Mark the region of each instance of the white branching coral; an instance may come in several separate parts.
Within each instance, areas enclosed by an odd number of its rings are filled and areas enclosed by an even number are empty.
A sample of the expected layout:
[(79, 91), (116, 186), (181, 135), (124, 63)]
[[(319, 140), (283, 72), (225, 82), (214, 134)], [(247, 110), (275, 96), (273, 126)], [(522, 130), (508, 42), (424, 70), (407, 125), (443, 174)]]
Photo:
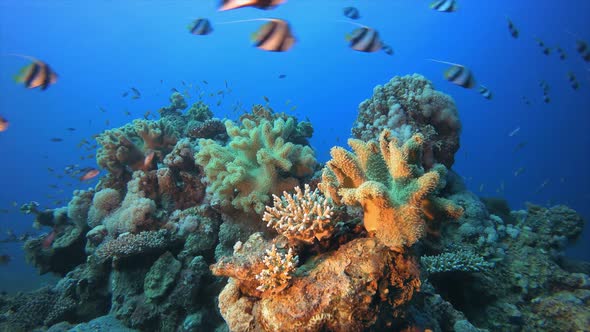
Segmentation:
[(264, 214), (263, 219), (267, 223), (267, 227), (273, 227), (281, 234), (290, 239), (295, 239), (307, 243), (313, 243), (314, 239), (320, 240), (330, 236), (334, 229), (334, 224), (332, 218), (333, 212), (327, 198), (325, 197), (316, 189), (312, 192), (309, 185), (307, 183), (303, 192), (299, 186), (295, 187), (296, 192), (294, 195), (284, 192), (282, 198), (273, 194), (274, 207), (267, 206)]
[(282, 254), (276, 250), (276, 246), (273, 245), (270, 250), (266, 250), (266, 254), (263, 261), (266, 267), (255, 277), (261, 284), (256, 288), (260, 291), (274, 290), (286, 285), (290, 280), (298, 262), (298, 257), (291, 248), (290, 248), (286, 254)]

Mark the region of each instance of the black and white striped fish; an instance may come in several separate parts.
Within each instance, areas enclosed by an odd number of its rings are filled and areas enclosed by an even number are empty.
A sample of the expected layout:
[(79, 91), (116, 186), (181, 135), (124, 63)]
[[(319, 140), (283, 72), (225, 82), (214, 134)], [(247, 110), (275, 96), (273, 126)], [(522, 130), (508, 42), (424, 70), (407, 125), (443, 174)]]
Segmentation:
[(355, 20), (360, 18), (360, 13), (358, 9), (354, 7), (345, 7), (343, 10), (343, 14), (347, 17), (351, 19)]
[(35, 60), (30, 64), (21, 69), (21, 71), (14, 77), (16, 82), (24, 83), (25, 87), (31, 89), (39, 87), (43, 90), (47, 89), (51, 84), (57, 83), (57, 74), (45, 63), (39, 60)]
[(375, 52), (381, 50), (383, 46), (383, 44), (379, 36), (378, 32), (374, 29), (367, 27), (361, 27), (356, 29), (350, 34), (346, 35), (346, 40), (350, 42), (350, 47), (355, 50), (363, 52)]
[(456, 0), (435, 0), (430, 4), (430, 8), (441, 12), (453, 12), (457, 10), (457, 7)]
[(489, 100), (490, 100), (494, 97), (493, 96), (490, 90), (486, 87), (482, 85), (480, 85), (479, 88), (479, 93), (485, 98)]
[(188, 30), (189, 30), (191, 34), (200, 35), (205, 35), (209, 34), (214, 31), (213, 30), (212, 26), (209, 20), (204, 18), (200, 18), (196, 20), (192, 22), (192, 24), (188, 26)]
[(455, 84), (465, 88), (473, 88), (475, 85), (475, 79), (471, 71), (467, 67), (460, 65), (453, 65), (444, 72), (444, 77), (449, 81)]
[(292, 33), (290, 25), (287, 21), (280, 19), (268, 19), (270, 20), (258, 29), (252, 36), (252, 40), (256, 47), (267, 51), (280, 52), (288, 51), (294, 44), (296, 40)]
[(265, 10), (273, 8), (281, 4), (286, 2), (286, 0), (222, 0), (219, 10), (220, 11), (230, 10), (245, 7), (253, 7)]

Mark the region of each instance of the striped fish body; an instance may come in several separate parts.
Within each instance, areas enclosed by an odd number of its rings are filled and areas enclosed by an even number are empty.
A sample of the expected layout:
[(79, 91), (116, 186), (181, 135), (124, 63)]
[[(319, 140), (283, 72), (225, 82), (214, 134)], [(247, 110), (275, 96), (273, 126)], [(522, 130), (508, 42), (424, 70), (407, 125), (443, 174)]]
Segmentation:
[(473, 75), (471, 71), (467, 67), (461, 66), (457, 66), (455, 65), (446, 70), (444, 74), (445, 78), (449, 81), (464, 88), (473, 88), (475, 85), (475, 80)]
[(430, 4), (430, 8), (441, 12), (453, 12), (457, 10), (456, 0), (435, 0)]
[(31, 89), (39, 87), (43, 90), (47, 89), (51, 84), (57, 83), (57, 74), (45, 63), (41, 61), (35, 61), (29, 65), (28, 65), (21, 70), (20, 74), (15, 77), (17, 82), (24, 83), (25, 87)]
[(354, 7), (345, 7), (343, 10), (344, 15), (349, 18), (355, 20), (360, 18), (360, 14), (358, 9)]
[(286, 2), (286, 0), (222, 0), (221, 5), (218, 11), (223, 11), (241, 8), (246, 7), (253, 7), (265, 10), (274, 8), (275, 7)]
[(350, 42), (350, 47), (355, 50), (363, 52), (375, 52), (380, 50), (383, 46), (382, 42), (377, 31), (373, 29), (367, 27), (363, 27), (354, 30), (351, 35), (347, 38)]
[(213, 32), (213, 29), (209, 19), (200, 18), (196, 20), (189, 26), (189, 30), (191, 34), (200, 35), (207, 35)]
[(254, 45), (258, 48), (268, 51), (277, 52), (281, 52), (288, 51), (293, 46), (296, 41), (292, 33), (290, 26), (286, 21), (279, 19), (271, 19), (268, 23), (264, 24), (253, 36)]
[(482, 85), (480, 85), (479, 89), (479, 93), (485, 98), (489, 100), (490, 100), (494, 97), (493, 96), (490, 90), (486, 87)]

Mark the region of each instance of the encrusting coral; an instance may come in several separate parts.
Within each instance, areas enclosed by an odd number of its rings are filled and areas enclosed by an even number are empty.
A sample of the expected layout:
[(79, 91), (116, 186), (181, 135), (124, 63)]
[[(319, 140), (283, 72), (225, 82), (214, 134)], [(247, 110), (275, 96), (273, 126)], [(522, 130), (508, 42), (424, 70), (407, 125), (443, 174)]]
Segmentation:
[(421, 155), (424, 137), (417, 133), (400, 147), (397, 139), (391, 137), (391, 132), (384, 129), (379, 138), (379, 143), (372, 141), (367, 143), (356, 139), (349, 139), (349, 145), (353, 148), (354, 154), (340, 147), (334, 147), (331, 151), (332, 158), (323, 172), (320, 189), (337, 204), (355, 205), (360, 204), (364, 211), (363, 217), (364, 227), (371, 232), (387, 246), (401, 250), (412, 245), (425, 234), (426, 220), (432, 220), (441, 213), (453, 218), (461, 217), (462, 209), (450, 201), (435, 195), (438, 187), (445, 182), (446, 168), (442, 165), (435, 165), (431, 171), (425, 172), (421, 165)]
[(199, 141), (200, 149), (195, 155), (196, 162), (203, 167), (208, 182), (207, 191), (211, 196), (213, 203), (247, 212), (263, 213), (265, 205), (270, 201), (270, 195), (291, 189), (300, 184), (300, 180), (312, 174), (316, 163), (313, 150), (308, 146), (291, 143), (286, 140), (295, 129), (295, 121), (291, 117), (287, 120), (277, 119), (273, 121), (261, 120), (259, 124), (249, 119), (242, 119), (241, 127), (228, 120), (225, 124), (230, 141), (227, 145), (222, 145), (211, 139), (203, 139)]

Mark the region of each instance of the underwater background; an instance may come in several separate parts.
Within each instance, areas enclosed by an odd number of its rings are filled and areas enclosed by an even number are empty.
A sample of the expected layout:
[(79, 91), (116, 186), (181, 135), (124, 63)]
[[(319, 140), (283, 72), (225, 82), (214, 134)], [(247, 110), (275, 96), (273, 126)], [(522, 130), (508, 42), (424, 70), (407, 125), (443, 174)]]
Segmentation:
[[(274, 109), (313, 122), (314, 134), (310, 141), (319, 162), (327, 162), (331, 146), (345, 146), (360, 103), (371, 96), (374, 86), (388, 82), (392, 77), (418, 73), (432, 81), (436, 89), (453, 97), (463, 126), (453, 170), (463, 177), (467, 186), (478, 196), (505, 198), (513, 211), (524, 208), (525, 201), (544, 206), (564, 204), (577, 211), (587, 221), (590, 217), (590, 65), (575, 51), (576, 39), (590, 40), (590, 1), (459, 1), (458, 11), (448, 14), (429, 9), (429, 1), (380, 0), (293, 0), (268, 12), (250, 8), (218, 13), (216, 1), (197, 0), (55, 1), (4, 0), (0, 1), (0, 115), (10, 122), (9, 128), (0, 134), (0, 240), (9, 229), (18, 234), (32, 231), (32, 216), (19, 213), (19, 205), (36, 200), (44, 209), (66, 205), (74, 190), (94, 187), (100, 176), (85, 183), (68, 177), (56, 178), (67, 166), (98, 167), (91, 151), (78, 146), (79, 142), (105, 130), (121, 126), (137, 118), (143, 118), (148, 110), (157, 118), (157, 108), (167, 104), (172, 87), (181, 92), (192, 86), (185, 100), (190, 104), (202, 98), (210, 107), (216, 117), (236, 120), (251, 105), (267, 103)], [(253, 22), (219, 25), (215, 23), (262, 17), (288, 18), (297, 41), (292, 50), (280, 53), (266, 52), (251, 46), (250, 35), (261, 23)], [(0, 289), (9, 293), (33, 289), (54, 280), (50, 275), (39, 279), (36, 271), (25, 263), (20, 242), (0, 243), (1, 253), (12, 257), (9, 263), (0, 265)], [(356, 22), (376, 28), (395, 54), (357, 52), (349, 48), (344, 36), (355, 28), (341, 13), (344, 6), (356, 6), (362, 15)], [(44, 91), (29, 90), (11, 79), (27, 62), (8, 53), (33, 55), (47, 63), (59, 74), (58, 82)], [(447, 81), (442, 73), (448, 66), (426, 59), (435, 59), (468, 65), (478, 82), (493, 91), (493, 99), (487, 100), (474, 89), (464, 89)], [(590, 230), (586, 227), (578, 242), (567, 251), (571, 257), (590, 259)], [(214, 30), (209, 36), (188, 34), (186, 26), (200, 16), (211, 20)], [(546, 56), (534, 40), (540, 37), (550, 48), (561, 47), (568, 56), (562, 61), (554, 50)], [(520, 30), (520, 38), (511, 38), (505, 17), (509, 17)], [(550, 103), (543, 102), (542, 79), (549, 85)], [(142, 94), (136, 99), (121, 96), (133, 86)], [(580, 88), (572, 89), (567, 74), (574, 72)]]

